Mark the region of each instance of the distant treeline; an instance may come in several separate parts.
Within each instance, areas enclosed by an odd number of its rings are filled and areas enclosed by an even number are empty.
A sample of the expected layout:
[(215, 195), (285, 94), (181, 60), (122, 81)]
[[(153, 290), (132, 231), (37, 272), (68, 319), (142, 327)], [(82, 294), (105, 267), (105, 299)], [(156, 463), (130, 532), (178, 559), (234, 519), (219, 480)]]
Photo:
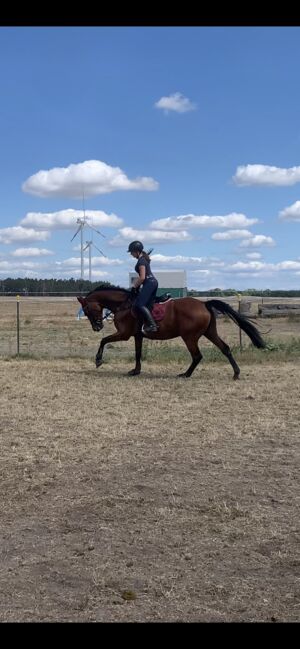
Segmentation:
[[(70, 278), (71, 279), (47, 279), (25, 278), (8, 278), (0, 280), (0, 295), (52, 295), (54, 296), (83, 295), (100, 286), (107, 287), (113, 285), (109, 282), (98, 281), (92, 282), (86, 280)], [(224, 290), (216, 288), (206, 291), (188, 290), (188, 296), (202, 297), (206, 296), (211, 297), (225, 297), (239, 294), (243, 296), (272, 297), (300, 297), (300, 290), (275, 290), (268, 289), (260, 290), (253, 288), (238, 291), (230, 288)]]
[(205, 291), (188, 290), (188, 296), (201, 297), (207, 296), (209, 297), (214, 296), (223, 297), (235, 295), (247, 296), (268, 297), (300, 297), (300, 290), (283, 290), (259, 289), (250, 288), (245, 290), (227, 289), (222, 290), (222, 289), (217, 288)]
[(47, 279), (25, 278), (16, 278), (18, 279), (8, 278), (4, 280), (0, 280), (0, 295), (51, 295), (55, 296), (64, 295), (78, 295), (85, 294), (99, 286), (110, 287), (111, 283), (102, 281), (92, 282), (80, 279)]

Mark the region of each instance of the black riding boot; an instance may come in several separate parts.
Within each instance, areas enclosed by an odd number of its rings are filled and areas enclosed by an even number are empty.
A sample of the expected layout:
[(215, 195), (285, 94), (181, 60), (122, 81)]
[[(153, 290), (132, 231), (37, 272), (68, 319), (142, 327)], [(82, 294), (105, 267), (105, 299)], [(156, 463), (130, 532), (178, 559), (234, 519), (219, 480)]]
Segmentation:
[(144, 319), (146, 323), (143, 328), (145, 333), (151, 333), (155, 332), (159, 329), (158, 328), (153, 318), (151, 313), (147, 307), (144, 306), (139, 309), (143, 315)]

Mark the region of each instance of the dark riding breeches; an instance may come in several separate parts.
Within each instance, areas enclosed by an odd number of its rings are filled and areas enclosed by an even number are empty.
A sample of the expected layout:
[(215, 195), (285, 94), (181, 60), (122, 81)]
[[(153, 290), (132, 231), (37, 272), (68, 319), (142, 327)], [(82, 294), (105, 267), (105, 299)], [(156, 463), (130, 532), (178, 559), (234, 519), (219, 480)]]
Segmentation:
[(154, 278), (149, 278), (144, 281), (142, 288), (139, 293), (134, 303), (134, 308), (138, 310), (142, 307), (146, 306), (147, 307), (150, 302), (154, 300), (158, 286), (158, 281)]

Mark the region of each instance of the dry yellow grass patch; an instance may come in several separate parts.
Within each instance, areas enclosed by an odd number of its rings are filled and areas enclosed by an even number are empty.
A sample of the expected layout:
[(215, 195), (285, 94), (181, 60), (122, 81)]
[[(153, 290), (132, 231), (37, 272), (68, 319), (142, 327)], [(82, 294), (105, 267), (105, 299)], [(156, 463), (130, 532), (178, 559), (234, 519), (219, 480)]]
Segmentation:
[[(0, 621), (299, 621), (300, 567), (299, 542), (299, 364), (293, 363), (242, 366), (242, 380), (233, 383), (231, 366), (205, 363), (189, 380), (175, 378), (179, 364), (144, 364), (141, 377), (127, 378), (132, 362), (107, 356), (107, 363), (96, 372), (91, 359), (23, 360), (0, 360), (1, 498), (0, 540), (1, 560)], [(94, 353), (96, 335), (91, 331), (92, 347)], [(74, 324), (85, 328), (84, 322)]]

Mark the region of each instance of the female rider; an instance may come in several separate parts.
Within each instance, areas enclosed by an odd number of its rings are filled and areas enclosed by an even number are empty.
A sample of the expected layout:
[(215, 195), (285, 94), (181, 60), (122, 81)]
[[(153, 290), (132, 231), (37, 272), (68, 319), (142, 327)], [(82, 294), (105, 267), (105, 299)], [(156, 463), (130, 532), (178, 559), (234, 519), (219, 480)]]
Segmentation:
[(155, 297), (158, 286), (158, 282), (152, 273), (150, 265), (150, 256), (143, 248), (142, 242), (138, 241), (134, 241), (129, 244), (128, 251), (133, 257), (137, 259), (135, 270), (139, 275), (134, 282), (133, 289), (136, 290), (142, 285), (142, 289), (140, 290), (134, 303), (134, 307), (141, 315), (145, 324), (142, 329), (145, 334), (156, 332), (158, 328), (147, 306)]

